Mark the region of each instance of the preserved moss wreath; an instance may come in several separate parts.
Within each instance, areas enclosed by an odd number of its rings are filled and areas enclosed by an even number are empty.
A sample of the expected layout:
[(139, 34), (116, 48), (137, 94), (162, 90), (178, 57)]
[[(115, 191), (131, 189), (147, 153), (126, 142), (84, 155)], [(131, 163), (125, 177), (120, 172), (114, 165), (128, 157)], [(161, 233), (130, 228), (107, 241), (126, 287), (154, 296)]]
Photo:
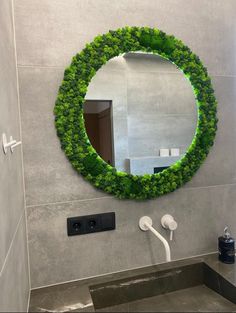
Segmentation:
[[(60, 87), (54, 110), (57, 133), (61, 142), (61, 146), (74, 168), (97, 187), (120, 198), (139, 199), (150, 199), (173, 191), (189, 181), (206, 157), (213, 143), (217, 127), (216, 107), (217, 105), (210, 79), (206, 69), (196, 55), (178, 39), (159, 30), (146, 27), (126, 27), (98, 36), (79, 53), (73, 57), (71, 65), (65, 70), (63, 82)], [(118, 171), (103, 160), (90, 143), (86, 132), (83, 115), (83, 106), (88, 85), (100, 67), (112, 58), (131, 51), (143, 51), (159, 55), (169, 60), (177, 66), (191, 82), (195, 96), (198, 109), (198, 120), (196, 132), (192, 142), (184, 156), (170, 167), (157, 174), (134, 175)]]

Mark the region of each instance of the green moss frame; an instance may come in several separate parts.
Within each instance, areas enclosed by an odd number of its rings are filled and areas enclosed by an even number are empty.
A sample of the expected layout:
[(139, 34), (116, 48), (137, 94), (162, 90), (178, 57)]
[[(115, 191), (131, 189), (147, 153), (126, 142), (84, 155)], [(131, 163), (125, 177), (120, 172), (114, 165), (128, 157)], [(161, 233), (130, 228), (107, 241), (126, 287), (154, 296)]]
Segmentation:
[[(191, 179), (206, 157), (213, 143), (217, 127), (216, 108), (217, 104), (211, 82), (206, 69), (196, 55), (178, 39), (159, 30), (146, 27), (127, 27), (111, 31), (106, 34), (98, 36), (79, 53), (73, 57), (71, 65), (65, 70), (64, 79), (60, 87), (54, 110), (57, 133), (61, 142), (61, 146), (74, 168), (97, 187), (120, 198), (139, 199), (150, 199), (173, 191)], [(169, 60), (177, 66), (191, 82), (194, 92), (198, 109), (198, 120), (196, 132), (192, 142), (184, 156), (179, 161), (160, 173), (149, 175), (134, 175), (118, 171), (103, 160), (91, 145), (86, 132), (83, 115), (83, 106), (88, 85), (92, 78), (101, 66), (114, 57), (130, 51), (143, 51), (157, 54)]]

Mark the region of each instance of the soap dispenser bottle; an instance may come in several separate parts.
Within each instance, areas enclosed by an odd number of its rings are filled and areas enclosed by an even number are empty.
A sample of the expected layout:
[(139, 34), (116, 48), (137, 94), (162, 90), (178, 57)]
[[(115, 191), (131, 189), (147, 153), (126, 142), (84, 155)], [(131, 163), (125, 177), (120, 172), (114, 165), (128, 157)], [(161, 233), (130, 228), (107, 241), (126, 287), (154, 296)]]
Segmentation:
[(225, 227), (224, 230), (224, 235), (219, 237), (218, 239), (218, 243), (219, 259), (221, 261), (224, 263), (231, 264), (235, 263), (235, 242), (234, 238), (232, 238), (228, 230), (228, 227)]

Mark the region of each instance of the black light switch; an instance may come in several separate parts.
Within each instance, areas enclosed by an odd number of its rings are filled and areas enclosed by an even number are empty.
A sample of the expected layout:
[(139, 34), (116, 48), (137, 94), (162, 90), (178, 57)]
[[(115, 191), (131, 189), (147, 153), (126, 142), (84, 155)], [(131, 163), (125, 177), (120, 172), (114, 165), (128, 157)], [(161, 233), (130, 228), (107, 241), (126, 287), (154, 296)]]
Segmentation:
[(111, 213), (101, 215), (101, 219), (102, 229), (103, 231), (107, 230), (111, 230), (115, 229), (115, 213), (113, 212)]

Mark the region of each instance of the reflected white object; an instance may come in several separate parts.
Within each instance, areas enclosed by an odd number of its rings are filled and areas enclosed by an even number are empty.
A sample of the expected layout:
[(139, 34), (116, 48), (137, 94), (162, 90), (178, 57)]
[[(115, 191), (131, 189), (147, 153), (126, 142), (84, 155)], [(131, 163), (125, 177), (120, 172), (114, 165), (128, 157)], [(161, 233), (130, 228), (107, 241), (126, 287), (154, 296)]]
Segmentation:
[[(22, 144), (22, 143), (23, 142), (19, 141), (14, 144), (10, 146), (10, 149), (13, 154), (13, 152), (15, 147), (16, 147)], [(13, 141), (12, 135), (10, 138), (10, 141)]]
[(13, 140), (12, 136), (11, 138), (10, 136), (10, 140), (11, 141), (7, 142), (7, 138), (5, 133), (3, 133), (2, 136), (2, 143), (3, 151), (6, 155), (7, 153), (8, 148), (15, 144), (16, 144), (16, 140)]
[(147, 216), (144, 216), (140, 218), (139, 222), (139, 226), (142, 231), (146, 231), (150, 230), (163, 244), (165, 249), (166, 257), (166, 261), (169, 262), (171, 261), (171, 258), (170, 247), (166, 239), (158, 232), (152, 227), (152, 220), (151, 218)]
[(151, 156), (149, 157), (131, 157), (126, 159), (127, 163), (126, 163), (129, 169), (129, 173), (131, 173), (134, 175), (138, 175), (153, 174), (154, 170), (154, 168), (163, 167), (168, 167), (175, 163), (179, 160), (181, 156), (169, 156), (165, 157), (155, 156)]
[(161, 224), (163, 228), (170, 230), (170, 241), (172, 241), (173, 237), (173, 231), (177, 229), (178, 225), (176, 221), (174, 220), (173, 216), (172, 216), (168, 214), (167, 214), (163, 216), (161, 220)]
[(161, 157), (165, 157), (169, 156), (169, 149), (165, 149), (164, 148), (160, 149), (160, 155)]
[(7, 151), (9, 147), (12, 153), (14, 149), (14, 148), (21, 144), (22, 142), (20, 141), (16, 142), (18, 141), (14, 140), (12, 136), (10, 136), (10, 140), (11, 141), (7, 142), (7, 138), (5, 133), (3, 133), (2, 136), (2, 143), (3, 151), (6, 155), (7, 153)]
[(180, 154), (180, 149), (178, 148), (171, 148), (170, 151), (171, 156), (179, 156)]

